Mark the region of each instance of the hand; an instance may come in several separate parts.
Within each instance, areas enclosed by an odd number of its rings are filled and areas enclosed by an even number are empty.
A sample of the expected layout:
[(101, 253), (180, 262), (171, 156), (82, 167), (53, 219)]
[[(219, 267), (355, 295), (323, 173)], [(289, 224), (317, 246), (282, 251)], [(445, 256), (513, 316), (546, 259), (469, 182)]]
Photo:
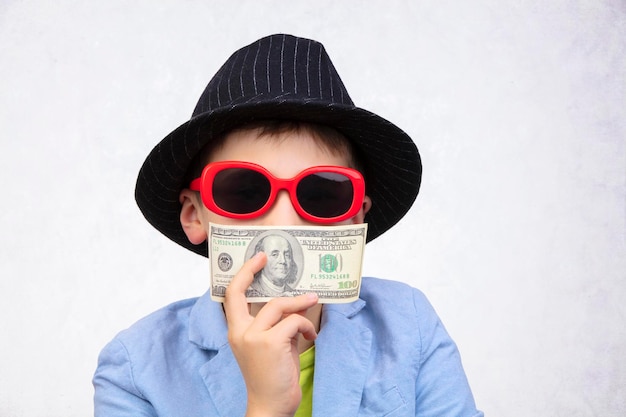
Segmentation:
[(317, 294), (308, 294), (290, 298), (275, 298), (268, 302), (255, 317), (251, 317), (244, 293), (253, 280), (254, 274), (262, 269), (267, 260), (266, 254), (260, 252), (245, 263), (233, 279), (226, 291), (224, 304), (224, 308), (228, 324), (228, 339), (246, 383), (248, 398), (247, 416), (293, 416), (299, 405), (302, 396), (299, 384), (299, 355), (297, 347), (297, 341), (300, 334), (307, 340), (314, 340), (317, 336), (313, 323), (304, 316), (307, 309), (317, 304)]

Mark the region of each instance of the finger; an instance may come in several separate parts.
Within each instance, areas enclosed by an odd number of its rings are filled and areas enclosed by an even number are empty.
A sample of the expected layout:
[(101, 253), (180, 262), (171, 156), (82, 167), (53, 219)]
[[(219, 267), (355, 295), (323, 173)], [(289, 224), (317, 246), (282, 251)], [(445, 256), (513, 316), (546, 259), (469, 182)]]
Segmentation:
[(318, 295), (313, 293), (309, 293), (294, 297), (281, 297), (272, 299), (257, 313), (255, 321), (251, 327), (260, 331), (269, 329), (288, 316), (298, 313), (300, 314), (318, 303)]
[(310, 340), (315, 340), (317, 336), (314, 324), (307, 318), (297, 314), (293, 314), (288, 316), (273, 327), (271, 331), (275, 337), (287, 339), (294, 339), (298, 334), (302, 334), (305, 339)]
[(261, 270), (265, 265), (267, 257), (264, 252), (259, 252), (244, 263), (241, 269), (235, 276), (229, 285), (229, 289), (237, 293), (244, 293), (247, 288), (249, 287), (253, 280), (254, 274)]
[(227, 288), (225, 293), (224, 304), (224, 309), (227, 319), (234, 321), (240, 318), (249, 316), (248, 305), (246, 299), (245, 292), (252, 282), (254, 278), (254, 274), (262, 269), (266, 262), (267, 258), (263, 252), (259, 252), (246, 262), (235, 276)]

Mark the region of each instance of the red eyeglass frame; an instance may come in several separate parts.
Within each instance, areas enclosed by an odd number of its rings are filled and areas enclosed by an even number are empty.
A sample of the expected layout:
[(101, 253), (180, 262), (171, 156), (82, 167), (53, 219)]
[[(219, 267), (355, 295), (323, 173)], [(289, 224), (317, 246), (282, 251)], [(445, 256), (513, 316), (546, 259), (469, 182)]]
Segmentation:
[[(263, 215), (273, 204), (280, 190), (287, 190), (292, 204), (298, 214), (304, 219), (308, 221), (325, 224), (340, 222), (355, 216), (362, 207), (365, 194), (365, 182), (361, 173), (355, 169), (339, 166), (316, 166), (305, 169), (292, 178), (286, 179), (278, 178), (262, 166), (254, 163), (242, 161), (220, 161), (206, 165), (200, 177), (193, 180), (190, 184), (191, 190), (200, 192), (202, 201), (207, 208), (219, 215), (235, 219), (251, 219)], [(223, 170), (230, 168), (249, 169), (263, 174), (270, 181), (270, 194), (266, 203), (259, 209), (250, 213), (232, 213), (221, 208), (214, 202), (212, 187), (216, 175)], [(296, 189), (300, 180), (309, 175), (325, 172), (341, 174), (350, 179), (353, 189), (353, 196), (351, 206), (344, 214), (329, 218), (312, 215), (304, 210), (297, 199)]]

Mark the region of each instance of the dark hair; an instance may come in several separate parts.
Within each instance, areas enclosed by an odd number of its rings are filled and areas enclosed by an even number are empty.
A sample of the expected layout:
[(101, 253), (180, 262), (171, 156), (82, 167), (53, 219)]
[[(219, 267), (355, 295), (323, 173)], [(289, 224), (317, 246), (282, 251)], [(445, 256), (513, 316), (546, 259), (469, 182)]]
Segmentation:
[(365, 173), (359, 155), (348, 138), (332, 127), (320, 124), (288, 120), (263, 120), (246, 124), (232, 130), (222, 133), (219, 137), (215, 138), (203, 147), (193, 159), (187, 172), (185, 184), (188, 185), (192, 180), (201, 176), (203, 170), (210, 158), (212, 153), (223, 145), (226, 138), (231, 132), (243, 130), (252, 130), (259, 129), (259, 138), (270, 137), (276, 138), (285, 133), (295, 133), (306, 132), (311, 133), (316, 142), (324, 146), (330, 151), (334, 153), (344, 152), (348, 158), (350, 167), (359, 170), (365, 177)]

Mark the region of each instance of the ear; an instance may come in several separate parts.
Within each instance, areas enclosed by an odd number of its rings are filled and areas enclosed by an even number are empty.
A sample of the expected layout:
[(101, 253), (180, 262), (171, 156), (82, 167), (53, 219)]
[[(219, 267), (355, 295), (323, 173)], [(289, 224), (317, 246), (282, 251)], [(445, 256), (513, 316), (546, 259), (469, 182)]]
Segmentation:
[(179, 200), (182, 206), (180, 214), (180, 219), (181, 225), (189, 241), (193, 244), (197, 245), (203, 243), (207, 238), (207, 233), (202, 221), (202, 203), (198, 197), (197, 193), (188, 189), (183, 189), (179, 195)]
[(352, 220), (354, 225), (355, 224), (359, 224), (364, 223), (364, 220), (365, 216), (372, 206), (372, 202), (370, 197), (366, 195), (363, 201), (362, 208)]

